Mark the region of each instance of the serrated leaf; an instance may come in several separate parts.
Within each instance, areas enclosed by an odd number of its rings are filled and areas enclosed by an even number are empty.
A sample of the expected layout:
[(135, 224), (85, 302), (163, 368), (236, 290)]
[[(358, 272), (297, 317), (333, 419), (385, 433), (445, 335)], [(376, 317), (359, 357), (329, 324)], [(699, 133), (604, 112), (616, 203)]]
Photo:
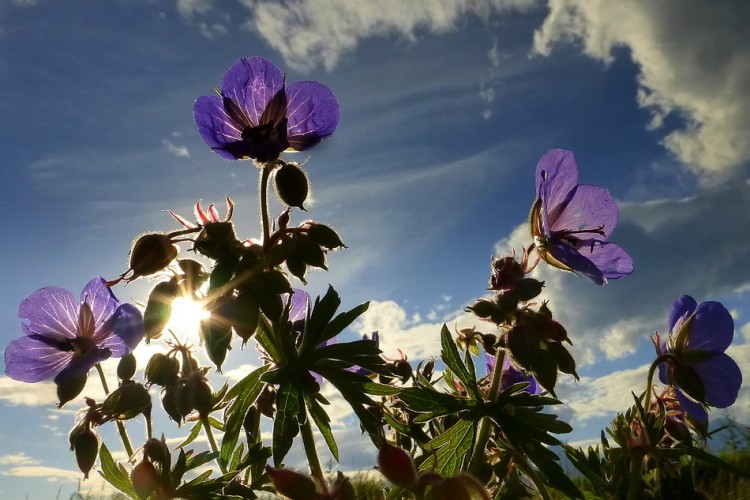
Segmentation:
[(137, 496), (130, 480), (129, 475), (122, 465), (115, 462), (109, 451), (103, 442), (100, 447), (99, 455), (101, 468), (99, 471), (100, 475), (114, 487), (135, 499)]
[(431, 470), (434, 466), (434, 471), (445, 476), (453, 475), (464, 470), (474, 441), (475, 432), (475, 422), (461, 419), (444, 433), (436, 437), (424, 445), (425, 450), (435, 450), (435, 457), (425, 460), (420, 466), (420, 470)]
[(200, 433), (202, 429), (202, 424), (200, 421), (196, 421), (196, 422), (191, 429), (187, 437), (181, 443), (177, 445), (177, 448), (182, 448), (193, 442), (197, 438)]
[(227, 399), (235, 398), (234, 399), (227, 410), (227, 418), (224, 427), (225, 428), (221, 446), (220, 458), (220, 462), (223, 466), (227, 465), (237, 442), (244, 418), (249, 407), (256, 401), (263, 389), (264, 385), (261, 381), (261, 376), (268, 370), (268, 366), (262, 366), (249, 374), (232, 387), (227, 393)]
[(363, 391), (370, 395), (377, 396), (386, 396), (393, 395), (399, 393), (401, 389), (393, 386), (381, 384), (374, 382), (365, 383), (362, 387)]
[(446, 365), (459, 379), (470, 394), (476, 399), (480, 399), (481, 395), (476, 385), (476, 378), (472, 377), (461, 358), (458, 351), (450, 331), (444, 323), (441, 332), (441, 355), (442, 359)]
[(333, 457), (337, 461), (339, 461), (339, 450), (331, 429), (330, 423), (330, 419), (326, 411), (314, 397), (308, 396), (305, 398), (310, 415), (321, 433)]
[(302, 409), (299, 402), (300, 396), (299, 389), (293, 383), (287, 383), (278, 388), (276, 396), (276, 414), (273, 427), (273, 459), (276, 467), (280, 466), (284, 458), (293, 444), (294, 437), (299, 433), (299, 416)]
[(317, 342), (321, 343), (324, 342), (334, 337), (340, 333), (369, 308), (369, 301), (368, 301), (346, 312), (337, 315), (325, 328), (322, 335)]
[(478, 404), (477, 400), (459, 397), (429, 389), (412, 387), (400, 390), (399, 398), (413, 411), (419, 413), (427, 413), (434, 416), (451, 414), (470, 409), (475, 408)]

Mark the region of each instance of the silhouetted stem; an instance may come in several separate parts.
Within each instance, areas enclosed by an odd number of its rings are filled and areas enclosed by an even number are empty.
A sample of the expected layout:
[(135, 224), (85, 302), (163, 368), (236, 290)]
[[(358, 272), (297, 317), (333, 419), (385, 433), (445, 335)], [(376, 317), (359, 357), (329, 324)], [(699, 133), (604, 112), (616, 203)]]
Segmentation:
[[(473, 452), (469, 465), (469, 472), (476, 477), (479, 477), (485, 458), (484, 454), (492, 427), (492, 420), (488, 417), (483, 417), (480, 422)], [(497, 396), (502, 374), (502, 369), (505, 353), (504, 351), (498, 350), (496, 361), (487, 395), (488, 401), (494, 402)]]
[(643, 457), (643, 453), (633, 453), (630, 458), (631, 462), (630, 463), (629, 478), (627, 500), (638, 500), (641, 496), (641, 473)]
[[(207, 415), (205, 416), (201, 415), (200, 420), (204, 429), (211, 451), (215, 453), (219, 453), (219, 450), (215, 438), (214, 438), (210, 423)], [(226, 473), (226, 471), (218, 457), (217, 456), (216, 462), (219, 466), (222, 473)]]
[[(119, 420), (115, 420), (116, 425), (122, 441), (124, 447), (129, 458), (133, 456), (134, 452), (125, 427), (123, 423)], [(102, 385), (104, 391), (106, 395), (109, 395), (109, 391), (107, 381), (100, 363), (97, 363), (95, 366), (99, 375)]]
[(260, 206), (263, 235), (263, 246), (267, 245), (270, 239), (270, 228), (268, 204), (268, 183), (271, 173), (275, 166), (274, 164), (265, 164), (261, 170), (260, 187)]
[(301, 428), (301, 434), (306, 455), (310, 468), (312, 476), (324, 484), (324, 478), (322, 469), (315, 445), (312, 427), (310, 421), (312, 419), (308, 417)]

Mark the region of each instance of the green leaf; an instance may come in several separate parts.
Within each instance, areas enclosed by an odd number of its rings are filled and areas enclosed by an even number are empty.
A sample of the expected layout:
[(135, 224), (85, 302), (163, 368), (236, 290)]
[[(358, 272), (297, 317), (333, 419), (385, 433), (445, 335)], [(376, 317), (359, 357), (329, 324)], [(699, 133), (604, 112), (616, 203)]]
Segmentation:
[(341, 303), (341, 299), (333, 287), (329, 286), (326, 294), (321, 298), (317, 298), (311, 312), (303, 335), (302, 344), (299, 350), (300, 357), (304, 358), (322, 342), (320, 339), (322, 338), (326, 328), (333, 318), (336, 311)]
[(310, 415), (320, 431), (333, 457), (337, 461), (339, 461), (339, 450), (331, 429), (330, 423), (330, 419), (326, 411), (314, 397), (308, 395), (305, 398)]
[(300, 393), (298, 388), (293, 383), (286, 383), (278, 388), (276, 396), (276, 414), (273, 427), (273, 456), (275, 467), (279, 467), (292, 445), (294, 438), (299, 433), (299, 418), (300, 414), (303, 409), (300, 405)]
[(195, 440), (199, 435), (202, 428), (202, 423), (198, 420), (193, 426), (190, 431), (190, 432), (183, 442), (177, 445), (177, 448), (182, 448), (186, 446)]
[(407, 406), (411, 410), (418, 413), (425, 413), (430, 415), (431, 417), (456, 413), (464, 410), (468, 410), (477, 407), (478, 403), (477, 400), (459, 397), (429, 389), (424, 388), (410, 387), (401, 390), (399, 397)]
[(101, 470), (99, 474), (114, 487), (135, 499), (137, 496), (130, 480), (128, 472), (122, 465), (115, 462), (105, 444), (101, 443), (99, 454)]
[[(333, 319), (325, 328), (322, 335), (319, 339), (319, 343), (324, 342), (334, 337), (340, 333), (369, 308), (369, 302), (365, 302), (349, 311), (340, 314)], [(374, 344), (374, 340), (369, 342)]]
[(375, 396), (387, 396), (396, 394), (400, 392), (399, 388), (393, 386), (381, 384), (373, 382), (363, 384), (363, 390), (368, 394)]
[(704, 462), (709, 465), (728, 472), (745, 478), (750, 480), (750, 470), (744, 470), (739, 468), (708, 452), (703, 449), (690, 446), (692, 447), (679, 447), (687, 454), (695, 458)]
[(453, 475), (464, 470), (474, 441), (475, 431), (475, 422), (461, 419), (444, 433), (436, 437), (424, 445), (425, 450), (435, 450), (435, 459), (430, 458), (422, 462), (419, 470), (431, 470), (434, 466), (434, 471), (445, 476)]
[(219, 461), (223, 466), (227, 465), (232, 455), (238, 439), (242, 424), (248, 409), (255, 402), (262, 391), (265, 384), (261, 383), (261, 377), (267, 370), (269, 366), (262, 366), (249, 374), (232, 387), (227, 393), (227, 399), (234, 398), (226, 413), (228, 415), (225, 424), (224, 435), (222, 441)]
[(451, 333), (444, 323), (441, 332), (441, 356), (446, 365), (459, 379), (467, 390), (476, 399), (481, 399), (481, 395), (476, 385), (476, 379), (470, 373), (462, 361)]

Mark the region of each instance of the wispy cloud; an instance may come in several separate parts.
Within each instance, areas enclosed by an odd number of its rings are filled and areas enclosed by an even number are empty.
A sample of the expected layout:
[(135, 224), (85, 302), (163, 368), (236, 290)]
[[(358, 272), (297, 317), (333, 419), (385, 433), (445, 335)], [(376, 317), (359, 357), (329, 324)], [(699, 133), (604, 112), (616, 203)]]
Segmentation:
[(355, 0), (344, 2), (336, 0), (321, 0), (314, 2), (299, 0), (288, 0), (284, 2), (256, 0), (241, 0), (251, 13), (247, 24), (273, 47), (281, 53), (289, 65), (300, 71), (307, 71), (318, 65), (332, 69), (365, 38), (376, 36), (397, 36), (412, 42), (418, 39), (422, 33), (435, 34), (453, 31), (464, 18), (471, 15), (486, 19), (491, 13), (527, 9), (537, 4), (537, 0), (424, 0), (417, 2), (403, 2), (399, 0)]
[(16, 381), (4, 376), (0, 378), (0, 399), (12, 405), (45, 406), (56, 404), (58, 400), (55, 385), (51, 382), (46, 382), (31, 384)]
[(620, 47), (628, 47), (630, 56), (640, 69), (638, 103), (652, 113), (651, 128), (660, 129), (669, 115), (676, 115), (683, 119), (684, 125), (676, 130), (668, 131), (662, 142), (680, 160), (704, 176), (704, 182), (713, 183), (735, 173), (750, 157), (750, 104), (746, 97), (750, 91), (750, 40), (745, 22), (750, 15), (750, 4), (739, 2), (726, 3), (719, 5), (698, 0), (673, 0), (654, 3), (647, 0), (632, 0), (613, 3), (603, 0), (582, 1), (575, 0), (549, 0), (550, 13), (535, 34), (534, 47), (538, 54), (549, 55), (555, 44), (568, 41), (581, 41), (583, 53), (609, 64), (614, 58), (614, 51)]
[(167, 139), (163, 139), (162, 144), (164, 145), (168, 152), (178, 157), (184, 157), (186, 158), (191, 156), (186, 146), (177, 146)]
[(40, 464), (39, 460), (33, 458), (22, 452), (20, 453), (5, 455), (0, 456), (0, 466), (8, 465), (25, 466)]

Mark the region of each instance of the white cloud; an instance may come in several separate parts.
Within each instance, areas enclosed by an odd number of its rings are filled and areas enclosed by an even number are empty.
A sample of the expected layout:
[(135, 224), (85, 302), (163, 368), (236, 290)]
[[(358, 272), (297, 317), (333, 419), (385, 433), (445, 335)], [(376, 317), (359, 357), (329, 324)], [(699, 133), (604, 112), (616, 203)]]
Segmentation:
[(177, 0), (176, 7), (181, 16), (187, 18), (191, 18), (197, 14), (204, 14), (212, 9), (213, 0)]
[(24, 466), (35, 465), (39, 463), (39, 460), (33, 458), (22, 452), (17, 454), (4, 455), (0, 456), (0, 465), (9, 465)]
[(0, 377), (0, 400), (3, 400), (12, 405), (19, 405), (40, 406), (53, 405), (57, 403), (56, 386), (51, 382), (45, 382), (30, 384), (16, 381), (7, 377)]
[(163, 139), (162, 143), (166, 148), (168, 152), (178, 157), (190, 157), (190, 154), (186, 146), (177, 146), (167, 139)]
[(300, 71), (308, 70), (321, 64), (328, 69), (335, 67), (342, 57), (352, 51), (362, 39), (375, 36), (398, 36), (410, 42), (416, 41), (422, 33), (436, 34), (454, 30), (463, 18), (472, 15), (485, 19), (493, 13), (511, 10), (525, 10), (535, 5), (537, 0), (424, 0), (417, 2), (404, 2), (400, 0), (354, 0), (343, 2), (336, 0), (289, 0), (285, 1), (241, 0), (251, 13), (247, 25), (281, 53), (289, 65)]
[(626, 47), (640, 70), (637, 102), (652, 113), (651, 128), (660, 128), (669, 114), (677, 114), (685, 120), (682, 128), (668, 132), (663, 141), (666, 148), (703, 177), (707, 183), (716, 182), (733, 173), (750, 159), (750, 104), (746, 98), (750, 90), (750, 39), (747, 35), (746, 23), (750, 15), (750, 4), (741, 2), (709, 3), (698, 0), (673, 0), (654, 3), (647, 0), (624, 0), (615, 3), (603, 0), (549, 0), (550, 13), (534, 37), (534, 48), (538, 54), (549, 55), (554, 44), (561, 42), (580, 42), (585, 55), (608, 63), (613, 61), (616, 48)]

